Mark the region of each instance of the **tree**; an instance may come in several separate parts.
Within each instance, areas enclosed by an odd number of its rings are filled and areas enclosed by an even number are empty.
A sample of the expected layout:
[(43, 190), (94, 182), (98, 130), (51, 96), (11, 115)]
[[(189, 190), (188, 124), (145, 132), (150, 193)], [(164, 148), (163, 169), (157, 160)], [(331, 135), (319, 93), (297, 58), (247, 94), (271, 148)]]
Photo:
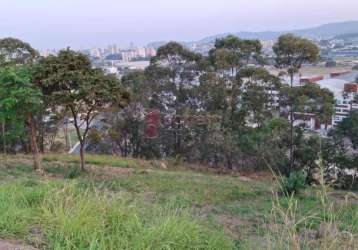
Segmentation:
[(36, 70), (36, 78), (46, 98), (51, 98), (53, 103), (63, 108), (71, 113), (79, 142), (80, 146), (81, 169), (85, 170), (85, 153), (86, 137), (93, 122), (101, 112), (110, 108), (113, 106), (122, 107), (128, 103), (129, 97), (128, 93), (122, 88), (118, 79), (113, 75), (107, 75), (101, 70), (92, 68), (90, 60), (83, 54), (68, 49), (60, 51), (57, 56), (50, 56), (40, 60)]
[(244, 82), (245, 90), (242, 95), (242, 101), (241, 105), (243, 110), (245, 113), (246, 120), (252, 125), (256, 127), (260, 127), (267, 120), (271, 118), (277, 108), (274, 98), (273, 91), (277, 91), (281, 86), (281, 82), (279, 78), (272, 75), (265, 69), (263, 68), (248, 67), (240, 70), (238, 75), (242, 80)]
[(354, 149), (358, 149), (358, 113), (357, 111), (353, 111), (350, 115), (339, 124), (337, 128), (337, 132), (346, 137), (352, 142), (352, 145)]
[[(267, 71), (258, 67), (262, 63), (261, 52), (262, 47), (259, 41), (255, 40), (243, 40), (234, 36), (228, 36), (224, 38), (216, 40), (215, 46), (209, 53), (209, 61), (212, 67), (207, 67), (206, 74), (201, 77), (201, 88), (203, 99), (202, 103), (209, 108), (222, 117), (221, 122), (223, 154), (229, 168), (233, 167), (234, 158), (238, 159), (238, 151), (242, 145), (239, 144), (240, 131), (244, 132), (248, 126), (260, 126), (266, 118), (270, 117), (270, 112), (267, 107), (271, 85), (273, 78)], [(255, 65), (248, 65), (252, 63)], [(218, 133), (213, 134), (218, 135)]]
[(320, 52), (318, 46), (309, 40), (303, 38), (297, 37), (291, 34), (287, 34), (279, 37), (278, 41), (273, 47), (274, 52), (276, 56), (275, 59), (276, 63), (276, 67), (286, 69), (290, 77), (290, 82), (292, 86), (294, 75), (298, 73), (304, 63), (312, 63), (316, 62), (319, 58), (319, 54)]
[[(286, 69), (288, 74), (290, 78), (290, 83), (291, 89), (293, 86), (294, 75), (297, 74), (304, 63), (312, 63), (316, 62), (319, 58), (319, 49), (317, 45), (307, 39), (300, 38), (295, 36), (291, 34), (287, 34), (279, 37), (278, 41), (273, 47), (274, 52), (276, 55), (275, 59), (276, 63), (276, 67)], [(290, 120), (291, 126), (290, 139), (291, 143), (290, 148), (290, 164), (288, 174), (290, 174), (292, 168), (294, 163), (293, 146), (294, 136), (293, 138), (294, 131), (293, 126), (294, 120), (294, 112), (292, 107), (294, 99), (289, 101), (290, 111)]]
[(1, 113), (3, 117), (8, 118), (12, 116), (23, 119), (28, 127), (29, 139), (34, 161), (34, 169), (42, 173), (43, 171), (40, 159), (36, 136), (36, 128), (34, 119), (34, 115), (38, 112), (42, 104), (42, 96), (40, 90), (32, 82), (32, 73), (30, 68), (26, 66), (13, 66), (0, 69), (0, 103)]
[(167, 155), (172, 155), (176, 156), (182, 154), (184, 133), (183, 121), (180, 117), (190, 111), (198, 108), (198, 103), (195, 95), (195, 91), (201, 71), (200, 64), (202, 57), (200, 54), (194, 53), (180, 44), (175, 42), (171, 42), (158, 49), (156, 57), (152, 57), (151, 64), (145, 71), (147, 80), (152, 88), (149, 107), (153, 109), (159, 109), (161, 112), (170, 117), (171, 122), (167, 124), (168, 137), (163, 141)]
[[(3, 107), (3, 113), (7, 113), (17, 110), (22, 108), (18, 106), (19, 103), (28, 104), (29, 106), (24, 107), (22, 111), (23, 116), (25, 113), (28, 127), (31, 147), (34, 158), (34, 168), (42, 173), (42, 168), (38, 148), (36, 137), (36, 130), (35, 121), (33, 116), (38, 110), (41, 101), (36, 86), (31, 83), (32, 77), (32, 73), (31, 66), (38, 57), (38, 52), (32, 48), (30, 44), (24, 42), (18, 39), (12, 38), (5, 38), (0, 40), (0, 67), (2, 67), (2, 93), (4, 94), (2, 102), (7, 107)], [(6, 147), (5, 142), (5, 121), (4, 117), (8, 116), (4, 114), (2, 122), (2, 129), (4, 141), (4, 151)]]
[(325, 140), (323, 154), (323, 159), (327, 166), (332, 166), (337, 167), (342, 170), (347, 169), (358, 169), (358, 132), (358, 111), (354, 111), (333, 129), (329, 132), (327, 140)]
[(17, 65), (32, 64), (34, 60), (34, 59), (38, 57), (38, 52), (34, 49), (32, 48), (30, 44), (24, 42), (18, 39), (12, 38), (3, 38), (5, 39), (0, 39), (0, 67), (3, 66)]
[(328, 60), (327, 62), (326, 60), (325, 67), (331, 68), (332, 67), (336, 67), (337, 65), (336, 61), (332, 60)]

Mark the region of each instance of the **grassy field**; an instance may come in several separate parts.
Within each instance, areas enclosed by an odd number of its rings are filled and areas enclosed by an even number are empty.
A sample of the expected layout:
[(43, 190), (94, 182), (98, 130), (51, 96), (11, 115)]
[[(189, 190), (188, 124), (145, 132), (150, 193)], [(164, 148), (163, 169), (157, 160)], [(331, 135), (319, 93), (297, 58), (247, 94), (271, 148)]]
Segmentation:
[(20, 240), (22, 244), (42, 249), (233, 249), (358, 249), (358, 209), (357, 194), (332, 190), (326, 187), (308, 188), (297, 197), (286, 197), (277, 195), (277, 186), (270, 174), (238, 174), (234, 176), (195, 172), (179, 166), (175, 167), (168, 164), (168, 169), (161, 169), (157, 163), (105, 156), (87, 156), (87, 172), (79, 174), (76, 170), (78, 160), (77, 156), (59, 155), (47, 155), (43, 159), (46, 170), (46, 176), (38, 176), (31, 170), (31, 159), (26, 156), (8, 156), (0, 162), (0, 240)]

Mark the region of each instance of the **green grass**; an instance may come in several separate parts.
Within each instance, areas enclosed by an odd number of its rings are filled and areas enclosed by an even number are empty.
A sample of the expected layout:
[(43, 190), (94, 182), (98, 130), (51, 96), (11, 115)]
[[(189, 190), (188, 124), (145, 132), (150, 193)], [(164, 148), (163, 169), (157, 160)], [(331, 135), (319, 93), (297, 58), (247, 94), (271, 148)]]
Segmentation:
[(28, 184), (23, 181), (0, 185), (0, 238), (15, 238), (26, 239), (29, 235), (30, 228), (36, 225), (41, 227), (49, 248), (54, 249), (161, 249), (233, 249), (232, 241), (220, 231), (213, 231), (206, 228), (188, 211), (178, 208), (173, 203), (163, 206), (143, 204), (139, 201), (131, 200), (124, 194), (110, 196), (102, 192), (93, 192), (80, 186), (75, 182), (52, 182), (48, 183), (40, 182)]
[(205, 229), (187, 212), (171, 207), (143, 206), (134, 202), (128, 202), (124, 197), (108, 197), (98, 193), (93, 193), (85, 190), (77, 189), (75, 185), (69, 185), (45, 200), (43, 207), (43, 216), (46, 222), (46, 234), (52, 243), (55, 249), (191, 249), (231, 249), (231, 242), (220, 232), (211, 232)]
[[(126, 159), (119, 157), (114, 156), (96, 155), (86, 154), (85, 161), (87, 164), (98, 165), (106, 166), (121, 167), (138, 167), (139, 165), (138, 161), (137, 161), (133, 159)], [(43, 157), (43, 161), (51, 162), (54, 161), (59, 161), (69, 163), (80, 163), (80, 159), (79, 156), (75, 155), (63, 154), (48, 154)]]
[(17, 183), (7, 184), (1, 185), (0, 192), (0, 238), (7, 237), (23, 237), (26, 235), (29, 226), (36, 223), (35, 217), (40, 213), (38, 205), (39, 205), (44, 197), (45, 193), (45, 189), (26, 185), (26, 182), (22, 183), (15, 182)]
[[(44, 165), (50, 177), (42, 177), (33, 173), (29, 160), (24, 156), (10, 160), (6, 167), (0, 167), (0, 238), (22, 240), (41, 249), (289, 249), (295, 249), (293, 242), (297, 241), (298, 235), (306, 230), (318, 230), (322, 222), (333, 221), (342, 232), (349, 232), (354, 240), (358, 232), (358, 203), (343, 202), (346, 192), (335, 192), (337, 196), (341, 197), (339, 202), (334, 202), (333, 195), (328, 205), (322, 205), (322, 190), (318, 188), (309, 188), (295, 197), (274, 196), (272, 191), (279, 189), (270, 179), (243, 181), (240, 177), (199, 173), (182, 168), (166, 170), (159, 169), (148, 162), (112, 157), (91, 155), (87, 157), (87, 162), (100, 168), (106, 166), (135, 168), (131, 174), (113, 174), (102, 176), (90, 171), (81, 174), (74, 179), (65, 178), (73, 168), (78, 165), (78, 157), (65, 155), (49, 155), (44, 157)], [(323, 249), (330, 241), (317, 242), (312, 245), (301, 242), (302, 249)], [(269, 228), (275, 226), (281, 229), (277, 232), (272, 232)], [(34, 234), (32, 228), (38, 228), (41, 234)], [(330, 243), (333, 247), (337, 243)]]

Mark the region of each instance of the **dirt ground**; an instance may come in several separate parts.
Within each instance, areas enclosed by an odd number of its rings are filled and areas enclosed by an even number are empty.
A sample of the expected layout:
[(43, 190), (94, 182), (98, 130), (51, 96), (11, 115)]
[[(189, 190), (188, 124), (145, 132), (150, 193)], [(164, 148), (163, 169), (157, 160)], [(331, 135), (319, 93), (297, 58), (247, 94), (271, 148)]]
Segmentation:
[(0, 240), (0, 250), (37, 250), (37, 249), (30, 246), (26, 246), (21, 243), (22, 242), (16, 241)]

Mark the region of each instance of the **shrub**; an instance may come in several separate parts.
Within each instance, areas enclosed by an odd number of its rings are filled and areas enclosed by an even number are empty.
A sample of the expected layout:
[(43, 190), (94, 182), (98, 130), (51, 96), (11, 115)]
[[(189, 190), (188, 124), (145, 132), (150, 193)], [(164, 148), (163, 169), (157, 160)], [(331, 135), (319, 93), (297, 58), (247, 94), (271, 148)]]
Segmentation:
[(65, 152), (66, 150), (66, 149), (65, 145), (61, 142), (53, 142), (55, 143), (51, 144), (50, 149), (50, 151), (56, 153)]
[(281, 182), (280, 185), (281, 193), (285, 195), (289, 195), (298, 194), (300, 190), (301, 190), (305, 187), (306, 183), (307, 176), (306, 172), (302, 171), (298, 171), (290, 174), (289, 177), (284, 177)]
[(68, 179), (74, 179), (80, 176), (81, 172), (81, 170), (79, 166), (75, 165), (71, 165), (66, 172), (64, 177)]
[(174, 158), (170, 158), (169, 161), (169, 165), (173, 167), (177, 167), (183, 165), (184, 161), (183, 157), (179, 154), (177, 154)]

